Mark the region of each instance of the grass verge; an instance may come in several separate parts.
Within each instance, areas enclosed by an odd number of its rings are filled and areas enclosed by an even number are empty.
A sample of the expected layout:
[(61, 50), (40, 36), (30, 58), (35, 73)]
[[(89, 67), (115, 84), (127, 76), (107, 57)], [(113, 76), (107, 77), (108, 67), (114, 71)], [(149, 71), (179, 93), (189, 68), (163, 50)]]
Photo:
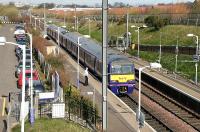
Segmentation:
[[(84, 128), (77, 124), (67, 121), (66, 121), (62, 119), (49, 119), (44, 118), (40, 119), (37, 119), (34, 124), (34, 126), (31, 126), (29, 122), (26, 122), (25, 125), (25, 131), (30, 132), (89, 132), (89, 129)], [(12, 132), (19, 132), (21, 131), (20, 127), (21, 129), (20, 125), (15, 126), (12, 130)]]
[[(195, 62), (190, 62), (193, 61), (192, 56), (187, 55), (183, 55), (181, 54), (179, 55), (178, 55), (177, 72), (188, 79), (194, 80), (195, 78)], [(162, 66), (170, 71), (175, 71), (175, 63), (176, 61), (175, 54), (163, 53), (161, 56), (161, 62)], [(159, 57), (159, 53), (143, 51), (140, 51), (140, 58), (141, 58), (149, 62), (154, 62), (158, 61)], [(136, 56), (137, 56), (137, 50), (128, 50), (129, 54)], [(200, 72), (198, 72), (198, 76), (200, 76)], [(186, 62), (187, 61), (189, 62)]]

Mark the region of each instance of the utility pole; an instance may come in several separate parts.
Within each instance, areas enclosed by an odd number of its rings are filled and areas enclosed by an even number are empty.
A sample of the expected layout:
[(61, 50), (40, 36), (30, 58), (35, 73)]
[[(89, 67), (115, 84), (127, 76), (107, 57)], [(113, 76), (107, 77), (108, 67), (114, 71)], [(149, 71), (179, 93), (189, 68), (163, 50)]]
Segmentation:
[(179, 40), (179, 36), (177, 36), (177, 39), (176, 50), (175, 49), (176, 54), (175, 59), (176, 57), (175, 62), (176, 60), (175, 65), (175, 77), (176, 79), (177, 67), (178, 62), (177, 64), (178, 60), (178, 52), (179, 52), (178, 48)]
[(46, 14), (45, 7), (46, 9), (46, 4), (44, 2), (44, 36), (48, 35), (47, 34), (46, 27)]
[(129, 5), (128, 3), (127, 10), (127, 18), (126, 22), (127, 20), (126, 29), (126, 43), (124, 51), (126, 52), (126, 50), (129, 44), (129, 28), (128, 30), (129, 26)]
[(76, 24), (77, 28), (76, 26), (76, 31), (78, 32), (79, 21), (77, 16), (76, 18)]
[(107, 39), (108, 35), (108, 0), (103, 0), (102, 3), (102, 13), (103, 23), (102, 21), (103, 25), (103, 35), (102, 33), (103, 41), (102, 53), (103, 63), (103, 74), (102, 91), (102, 100), (103, 98), (102, 105), (102, 112), (103, 122), (102, 126), (103, 131), (107, 131), (107, 47), (108, 37)]
[(30, 25), (32, 25), (32, 15), (31, 8), (29, 9), (30, 13), (29, 15), (31, 16), (29, 16), (30, 20)]
[(76, 16), (77, 18), (76, 13), (76, 3), (75, 5), (75, 14), (74, 18), (75, 16), (75, 21), (74, 30), (77, 30), (77, 21)]
[(161, 57), (162, 53), (161, 55), (162, 51), (162, 32), (160, 32), (160, 44), (159, 57), (159, 63), (161, 63)]

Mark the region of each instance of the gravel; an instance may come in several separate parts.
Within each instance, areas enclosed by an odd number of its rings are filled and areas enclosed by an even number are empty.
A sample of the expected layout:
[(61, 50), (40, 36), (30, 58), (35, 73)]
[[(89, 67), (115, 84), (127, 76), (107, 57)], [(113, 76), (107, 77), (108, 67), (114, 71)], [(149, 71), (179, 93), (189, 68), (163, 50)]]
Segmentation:
[[(150, 99), (143, 95), (141, 95), (141, 103), (143, 107), (144, 105), (151, 109), (154, 113), (154, 115), (158, 115), (156, 116), (163, 121), (166, 125), (174, 131), (181, 132), (197, 132), (196, 130), (186, 123), (171, 113), (167, 111), (159, 105), (152, 101)], [(133, 95), (134, 96), (138, 98), (138, 92), (134, 92)]]

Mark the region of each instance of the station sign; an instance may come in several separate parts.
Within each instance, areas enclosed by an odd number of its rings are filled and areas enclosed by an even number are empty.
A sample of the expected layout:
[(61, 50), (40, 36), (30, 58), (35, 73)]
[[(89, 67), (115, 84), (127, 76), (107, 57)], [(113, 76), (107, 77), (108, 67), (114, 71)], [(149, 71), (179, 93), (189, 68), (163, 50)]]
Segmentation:
[(199, 55), (193, 55), (193, 60), (195, 61), (199, 61), (200, 58)]

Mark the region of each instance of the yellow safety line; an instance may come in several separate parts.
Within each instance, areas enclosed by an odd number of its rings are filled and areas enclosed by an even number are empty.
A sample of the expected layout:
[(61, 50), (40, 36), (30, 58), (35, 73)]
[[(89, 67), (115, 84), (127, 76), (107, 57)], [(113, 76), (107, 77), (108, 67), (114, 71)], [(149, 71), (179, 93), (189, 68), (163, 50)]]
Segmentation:
[(4, 116), (5, 112), (6, 99), (7, 98), (3, 97), (3, 105), (2, 112), (2, 116)]

